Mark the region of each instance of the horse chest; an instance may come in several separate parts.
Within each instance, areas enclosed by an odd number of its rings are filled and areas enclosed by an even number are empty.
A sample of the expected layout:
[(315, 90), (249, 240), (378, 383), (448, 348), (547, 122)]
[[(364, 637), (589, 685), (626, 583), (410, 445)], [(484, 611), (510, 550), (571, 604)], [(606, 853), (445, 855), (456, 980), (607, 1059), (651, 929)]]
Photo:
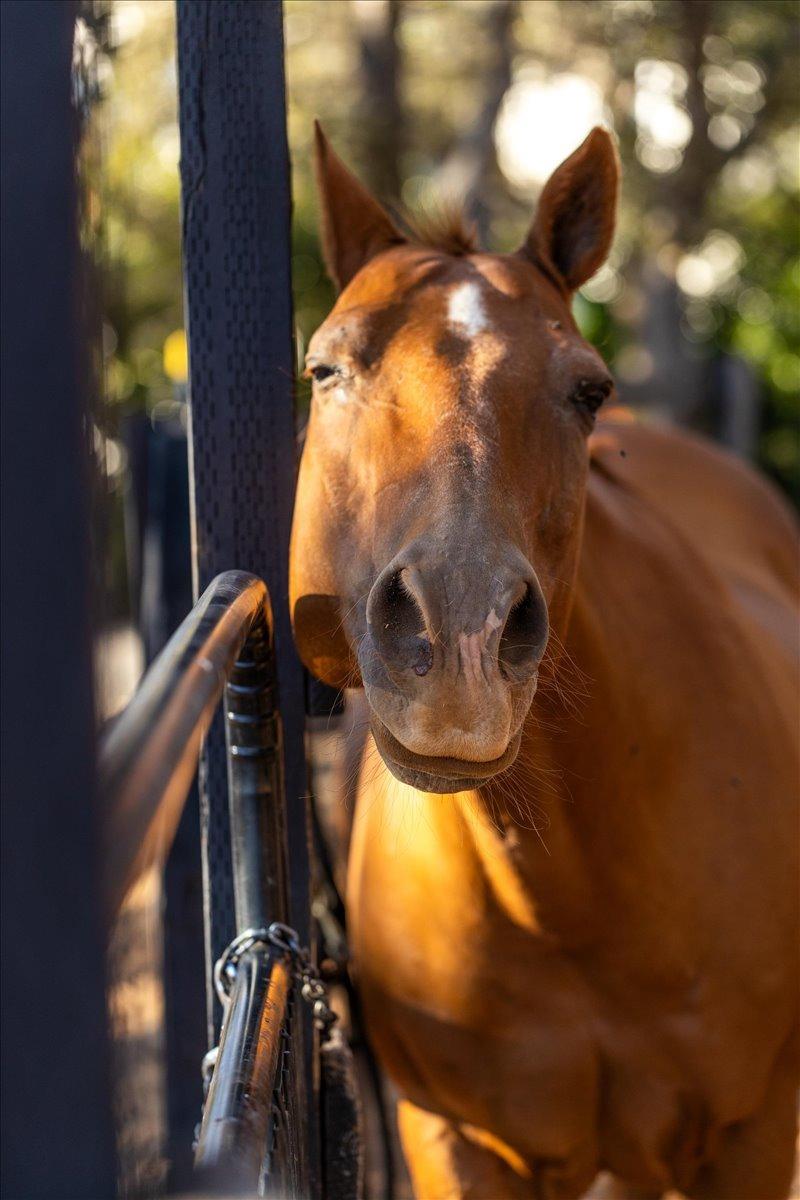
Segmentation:
[[(704, 1130), (685, 1116), (691, 1081), (665, 1050), (668, 1040), (657, 1016), (614, 1011), (570, 959), (526, 932), (494, 929), (480, 946), (473, 933), (448, 929), (430, 898), (424, 934), (400, 936), (391, 910), (367, 930), (357, 924), (354, 951), (369, 1027), (378, 1053), (403, 1094), (422, 1106), (488, 1131), (530, 1162), (560, 1162), (570, 1177), (589, 1182), (601, 1164), (613, 1164), (655, 1181), (669, 1177), (664, 1151), (702, 1138)], [(689, 1024), (685, 1029), (686, 1047), (698, 1034)]]
[(747, 1112), (756, 1101), (769, 1058), (754, 1055), (745, 1066), (753, 1071), (749, 1099), (739, 1080), (729, 1092), (718, 1080), (722, 1107), (714, 1110), (712, 1092), (700, 1082), (716, 1058), (735, 1073), (736, 1043), (704, 1013), (679, 1007), (672, 1013), (641, 995), (623, 1006), (570, 960), (529, 934), (495, 931), (480, 948), (469, 934), (452, 929), (448, 940), (429, 894), (425, 933), (401, 933), (391, 911), (368, 930), (357, 927), (353, 951), (368, 1024), (375, 1048), (401, 1093), (418, 1105), (490, 1133), (530, 1164), (553, 1164), (582, 1191), (602, 1167), (656, 1188), (690, 1175), (723, 1125)]
[[(562, 1160), (580, 1175), (605, 1162), (657, 1181), (668, 1176), (665, 1155), (692, 1156), (714, 1122), (736, 1118), (735, 1105), (749, 1106), (733, 1029), (755, 1008), (729, 1009), (713, 995), (721, 981), (672, 972), (666, 944), (659, 974), (660, 945), (650, 942), (650, 967), (632, 942), (609, 956), (566, 946), (550, 931), (536, 927), (536, 897), (516, 897), (505, 888), (506, 908), (496, 900), (502, 862), (477, 855), (469, 839), (452, 829), (445, 798), (429, 803), (413, 794), (396, 803), (364, 805), (366, 816), (356, 822), (350, 868), (350, 910), (352, 947), (371, 1034), (381, 1058), (403, 1092), (418, 1103), (490, 1131), (530, 1159)], [(715, 1091), (734, 1106), (730, 1112), (709, 1113)], [(752, 1049), (758, 1036), (753, 1032), (748, 1070), (759, 1087)], [(760, 1066), (768, 1067), (770, 1050), (765, 1046)], [(718, 1064), (730, 1073), (723, 1079)]]
[(591, 1033), (585, 989), (569, 964), (545, 947), (536, 947), (529, 935), (510, 928), (480, 929), (474, 911), (456, 925), (448, 900), (439, 902), (428, 892), (428, 913), (410, 913), (407, 903), (396, 909), (390, 895), (379, 897), (367, 886), (363, 894), (365, 907), (352, 925), (352, 949), (370, 1031), (379, 1055), (404, 1094), (424, 1106), (493, 1132), (515, 1148), (557, 1157), (571, 1157), (591, 1145), (597, 1090), (597, 1059)]

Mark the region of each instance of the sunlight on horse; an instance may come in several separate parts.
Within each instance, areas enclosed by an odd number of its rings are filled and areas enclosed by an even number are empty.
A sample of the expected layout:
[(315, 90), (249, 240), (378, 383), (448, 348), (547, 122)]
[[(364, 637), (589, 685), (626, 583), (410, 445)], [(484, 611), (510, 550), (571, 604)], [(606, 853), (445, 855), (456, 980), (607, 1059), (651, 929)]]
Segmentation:
[(618, 168), (611, 137), (597, 128), (548, 181), (525, 245), (508, 257), (482, 252), (462, 228), (404, 234), (339, 161), (318, 131), (317, 154), (326, 260), (341, 294), (310, 344), (307, 365), (315, 390), (299, 480), (292, 545), (291, 600), (297, 646), (309, 670), (334, 687), (364, 686), (370, 731), (360, 775), (348, 874), (349, 933), (371, 1039), (402, 1095), (400, 1132), (418, 1198), (580, 1198), (601, 1170), (612, 1172), (617, 1196), (660, 1196), (673, 1188), (699, 1200), (783, 1200), (792, 1174), (797, 1074), (796, 862), (797, 544), (791, 517), (772, 490), (744, 466), (697, 438), (598, 411), (613, 391), (607, 367), (575, 327), (570, 297), (603, 263), (613, 235)]

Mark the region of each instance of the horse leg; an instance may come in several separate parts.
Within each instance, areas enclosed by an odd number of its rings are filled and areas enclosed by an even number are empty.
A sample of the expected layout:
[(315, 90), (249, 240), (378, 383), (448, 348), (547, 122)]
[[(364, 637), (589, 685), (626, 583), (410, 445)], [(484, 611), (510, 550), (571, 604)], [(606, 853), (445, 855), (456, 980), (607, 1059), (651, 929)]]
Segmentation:
[(687, 1193), (693, 1200), (786, 1200), (790, 1193), (795, 1161), (797, 1070), (794, 1056), (787, 1054), (775, 1065), (762, 1106), (754, 1116), (723, 1131), (714, 1161), (701, 1169), (694, 1184)]
[[(500, 1146), (496, 1151), (478, 1131), (472, 1133), (436, 1114), (420, 1108), (407, 1101), (401, 1101), (398, 1107), (398, 1122), (401, 1140), (417, 1200), (534, 1200), (537, 1194), (531, 1172), (520, 1162), (514, 1165), (501, 1153)], [(517, 1158), (509, 1151), (512, 1160)]]

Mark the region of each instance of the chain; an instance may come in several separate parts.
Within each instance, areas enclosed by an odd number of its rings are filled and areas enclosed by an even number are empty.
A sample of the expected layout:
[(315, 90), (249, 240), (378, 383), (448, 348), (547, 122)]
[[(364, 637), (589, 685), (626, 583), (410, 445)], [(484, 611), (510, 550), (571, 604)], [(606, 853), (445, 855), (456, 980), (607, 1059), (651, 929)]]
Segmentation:
[(311, 1005), (315, 1023), (320, 1030), (327, 1032), (338, 1018), (330, 1006), (327, 988), (323, 982), (307, 948), (300, 945), (298, 932), (282, 922), (272, 922), (268, 928), (250, 928), (239, 934), (226, 949), (214, 967), (214, 984), (221, 1003), (227, 1005), (239, 960), (245, 953), (256, 945), (268, 946), (281, 952), (290, 958), (294, 969), (294, 977), (299, 987), (302, 998)]
[[(269, 927), (248, 928), (234, 938), (217, 961), (213, 973), (214, 986), (223, 1008), (227, 1008), (239, 961), (246, 952), (257, 945), (270, 947), (289, 957), (293, 966), (293, 974), (303, 1000), (311, 1006), (315, 1025), (325, 1038), (338, 1017), (330, 1005), (327, 988), (311, 958), (309, 950), (301, 945), (297, 931), (282, 922), (272, 922)], [(203, 1057), (202, 1068), (204, 1096), (207, 1096), (220, 1047), (215, 1046)], [(195, 1145), (199, 1134), (199, 1125), (195, 1131)], [(282, 1061), (282, 1073), (287, 1068)]]
[(268, 929), (271, 944), (279, 949), (284, 949), (291, 957), (295, 965), (295, 978), (299, 985), (302, 998), (310, 1005), (316, 1026), (326, 1035), (338, 1018), (330, 1005), (328, 990), (311, 958), (308, 948), (300, 946), (298, 933), (290, 926), (274, 921)]

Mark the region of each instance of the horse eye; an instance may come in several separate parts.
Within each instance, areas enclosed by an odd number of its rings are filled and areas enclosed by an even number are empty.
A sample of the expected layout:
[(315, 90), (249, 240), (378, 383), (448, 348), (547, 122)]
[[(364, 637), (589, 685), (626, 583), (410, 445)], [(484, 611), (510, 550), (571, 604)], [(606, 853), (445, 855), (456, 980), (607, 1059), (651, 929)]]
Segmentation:
[(308, 372), (315, 381), (319, 383), (337, 374), (337, 369), (332, 366), (324, 364), (316, 364), (308, 367)]
[(582, 379), (573, 390), (570, 399), (578, 408), (589, 415), (594, 416), (613, 389), (613, 382), (609, 379), (601, 381)]

